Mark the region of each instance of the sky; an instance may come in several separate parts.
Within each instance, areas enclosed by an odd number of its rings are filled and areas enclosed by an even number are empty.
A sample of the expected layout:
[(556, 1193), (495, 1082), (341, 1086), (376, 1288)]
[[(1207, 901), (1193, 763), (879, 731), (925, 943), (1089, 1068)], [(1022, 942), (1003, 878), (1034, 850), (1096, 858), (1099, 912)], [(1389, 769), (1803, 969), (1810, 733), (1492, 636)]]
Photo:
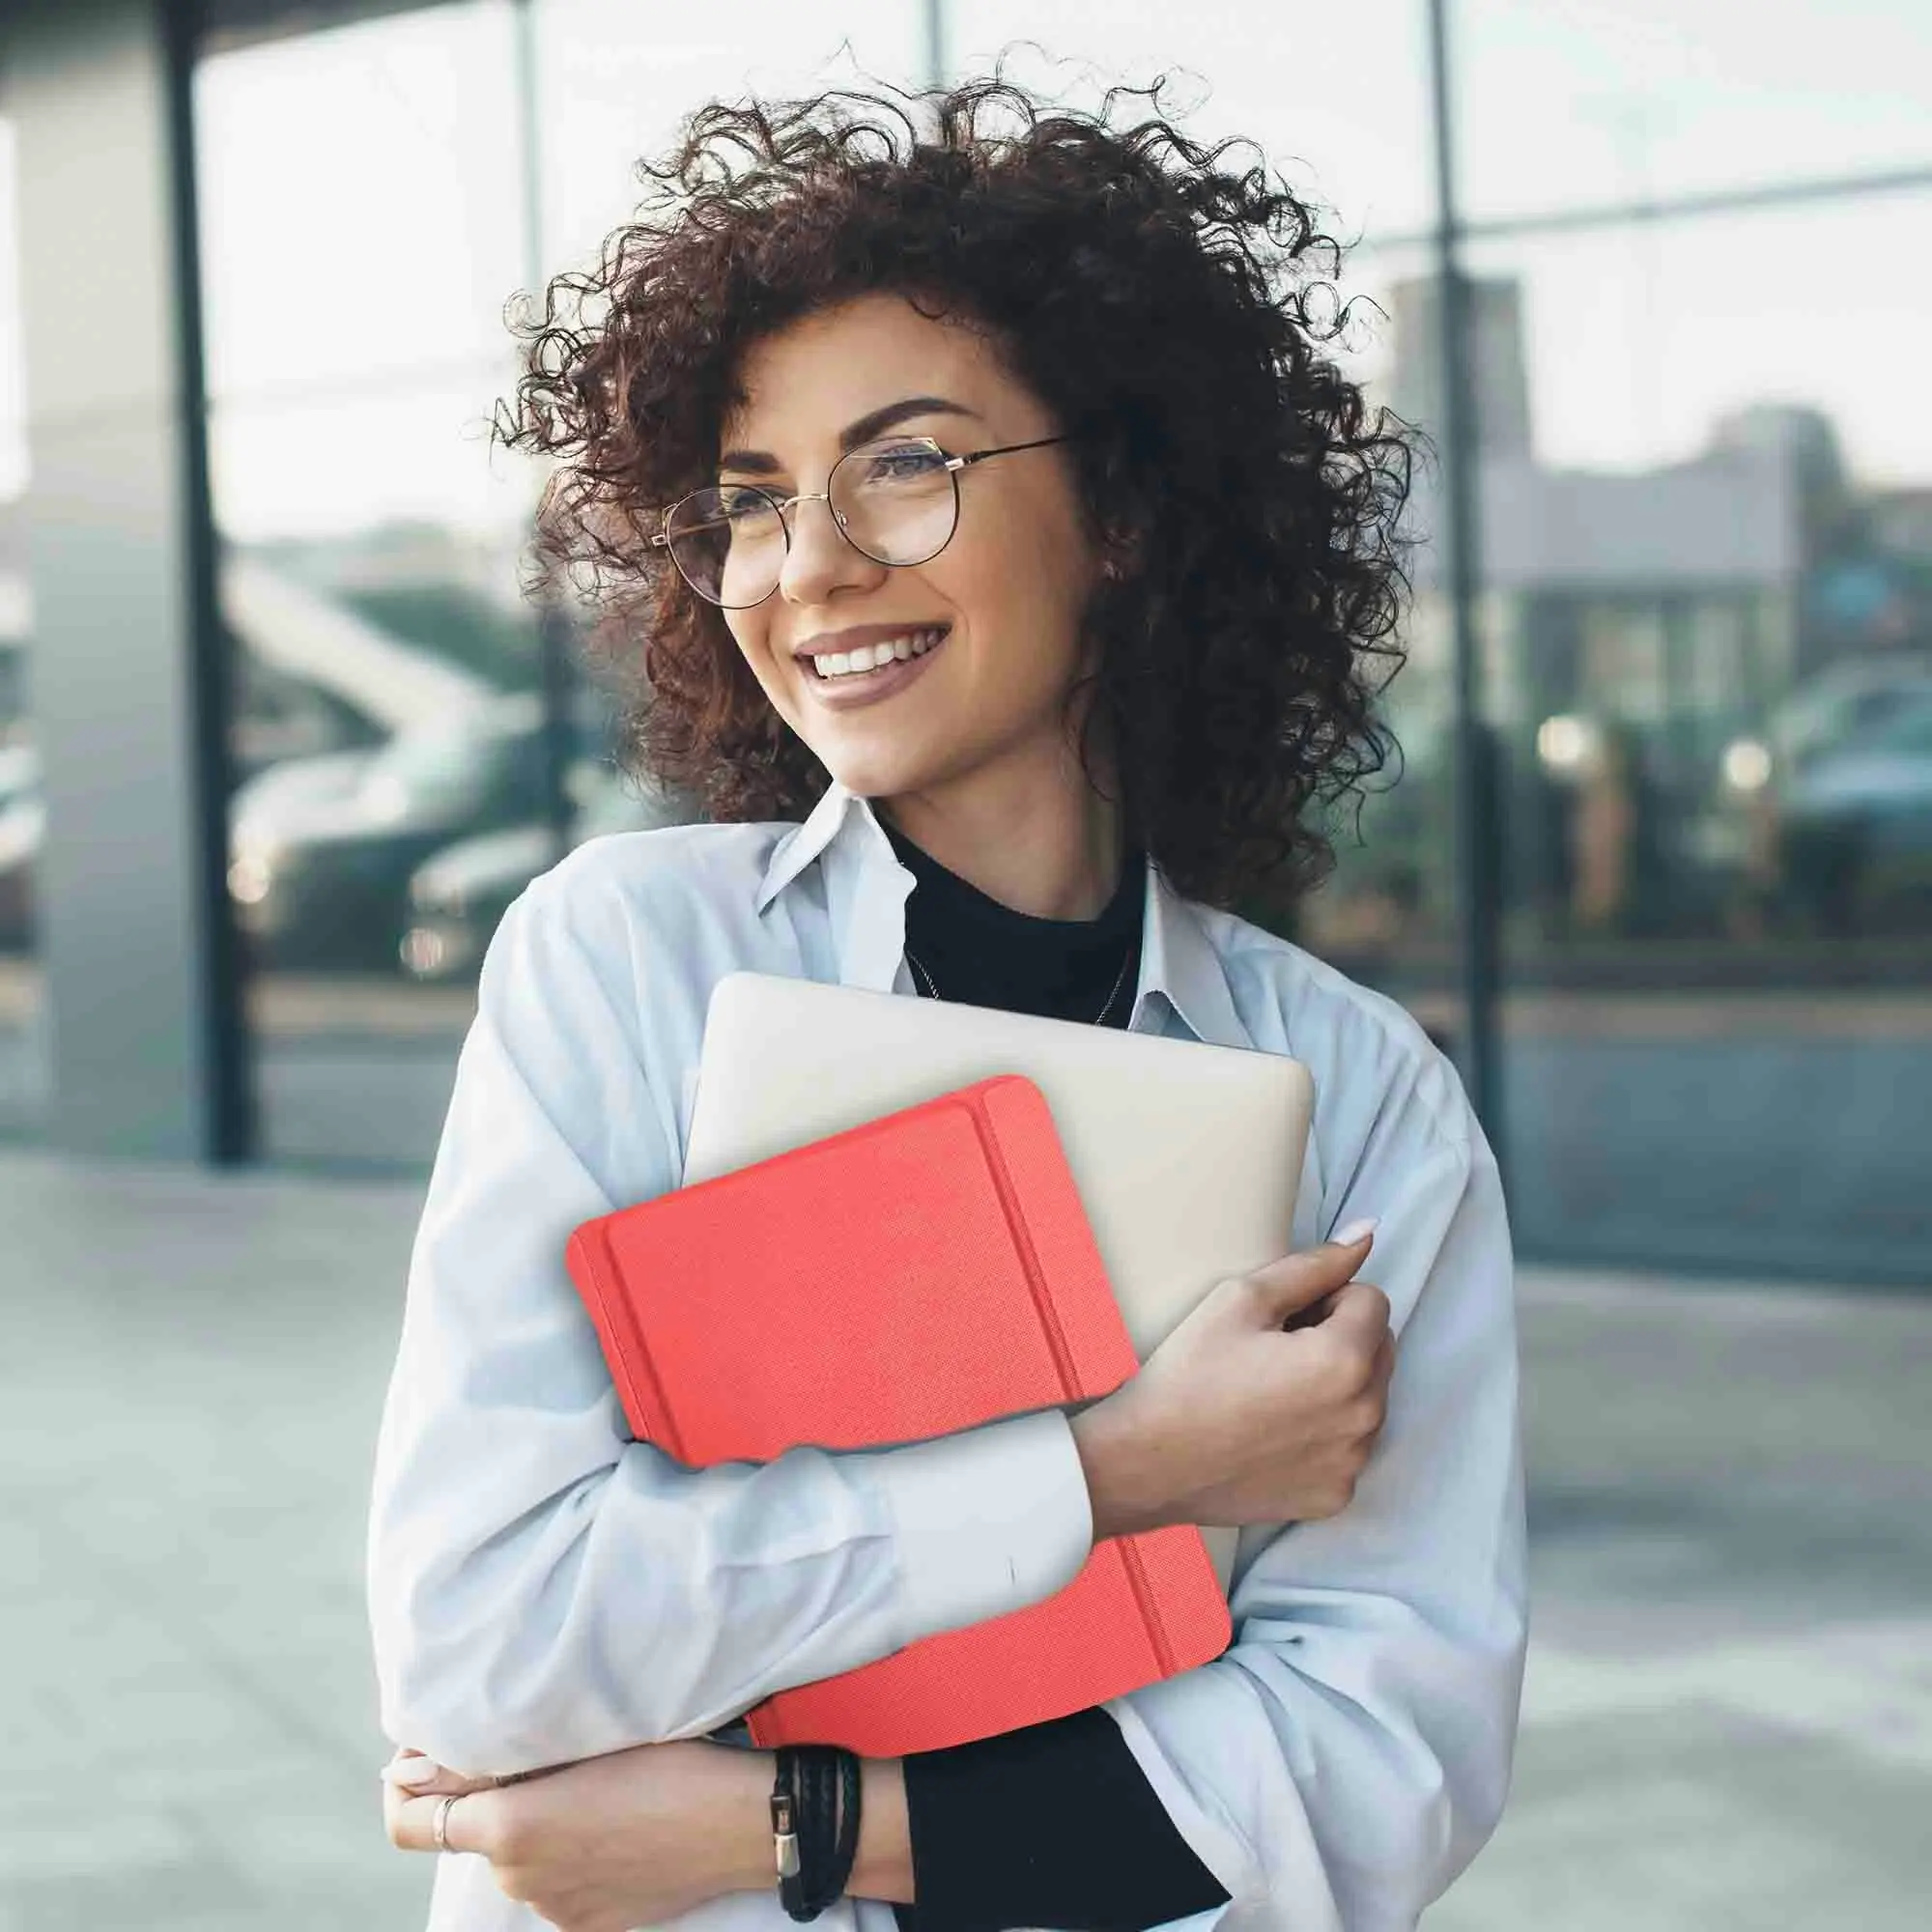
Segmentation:
[[(215, 484), (222, 526), (239, 539), (347, 529), (415, 514), (472, 529), (513, 529), (526, 510), (530, 476), (486, 446), (486, 413), (514, 375), (502, 306), (532, 267), (517, 170), (517, 99), (508, 5), (477, 0), (213, 57), (196, 77)], [(1631, 469), (1694, 453), (1719, 413), (1753, 400), (1809, 403), (1833, 416), (1856, 471), (1872, 482), (1932, 482), (1932, 380), (1921, 347), (1932, 322), (1932, 189), (1582, 235), (1480, 242), (1472, 267), (1520, 278), (1534, 439), (1546, 462)], [(1459, 185), (1470, 219), (1932, 163), (1932, 8), (1910, 0), (1466, 0), (1455, 10)], [(1421, 258), (1381, 244), (1427, 228), (1435, 195), (1421, 0), (1193, 0), (1184, 8), (1101, 0), (953, 0), (944, 49), (952, 71), (981, 71), (1004, 52), (1015, 75), (1085, 106), (1111, 78), (1139, 82), (1167, 68), (1187, 127), (1204, 137), (1242, 132), (1362, 244), (1346, 286), (1372, 295)], [(631, 165), (706, 96), (876, 74), (915, 80), (925, 63), (923, 0), (753, 0), (678, 14), (641, 0), (542, 0), (537, 11), (543, 272), (582, 263), (633, 203)], [(23, 383), (13, 275), (11, 148), (0, 121), (0, 496), (20, 488)], [(1373, 379), (1396, 347), (1371, 332), (1357, 342), (1355, 367)]]

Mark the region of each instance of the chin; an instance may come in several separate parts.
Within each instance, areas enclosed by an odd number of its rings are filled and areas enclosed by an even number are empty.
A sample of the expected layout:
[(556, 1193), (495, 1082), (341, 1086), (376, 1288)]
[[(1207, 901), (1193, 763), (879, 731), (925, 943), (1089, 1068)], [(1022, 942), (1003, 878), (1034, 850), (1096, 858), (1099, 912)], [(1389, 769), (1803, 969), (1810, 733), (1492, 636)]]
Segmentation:
[(876, 742), (853, 742), (856, 735), (819, 733), (819, 742), (805, 741), (835, 780), (857, 796), (872, 799), (887, 798), (927, 785), (951, 773), (952, 763), (930, 748), (908, 745), (903, 738), (881, 732)]
[(819, 752), (820, 759), (835, 780), (855, 795), (874, 801), (886, 799), (919, 788), (924, 776), (924, 768), (912, 766), (902, 761), (886, 758), (827, 757)]

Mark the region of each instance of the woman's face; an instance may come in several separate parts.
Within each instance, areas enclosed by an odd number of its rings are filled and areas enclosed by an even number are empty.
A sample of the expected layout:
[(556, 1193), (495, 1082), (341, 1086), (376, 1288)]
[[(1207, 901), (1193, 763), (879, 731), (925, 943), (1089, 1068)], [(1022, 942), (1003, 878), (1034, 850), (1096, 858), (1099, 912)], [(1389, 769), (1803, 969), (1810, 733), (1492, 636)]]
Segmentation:
[[(836, 778), (859, 795), (881, 799), (917, 791), (928, 801), (1012, 781), (1019, 792), (1065, 781), (1064, 696), (1080, 668), (1081, 620), (1098, 563), (1064, 443), (999, 456), (958, 471), (959, 513), (952, 541), (927, 562), (899, 568), (876, 563), (840, 536), (823, 500), (791, 510), (792, 538), (778, 589), (760, 605), (724, 612), (731, 634), (773, 705)], [(719, 480), (755, 483), (781, 497), (825, 490), (832, 468), (852, 441), (928, 435), (951, 456), (1054, 436), (1060, 429), (1038, 398), (1001, 367), (988, 342), (970, 328), (925, 318), (897, 296), (874, 295), (810, 315), (757, 344), (741, 372), (744, 400), (724, 424)], [(814, 668), (814, 654), (937, 633), (940, 640), (919, 658), (834, 679)]]

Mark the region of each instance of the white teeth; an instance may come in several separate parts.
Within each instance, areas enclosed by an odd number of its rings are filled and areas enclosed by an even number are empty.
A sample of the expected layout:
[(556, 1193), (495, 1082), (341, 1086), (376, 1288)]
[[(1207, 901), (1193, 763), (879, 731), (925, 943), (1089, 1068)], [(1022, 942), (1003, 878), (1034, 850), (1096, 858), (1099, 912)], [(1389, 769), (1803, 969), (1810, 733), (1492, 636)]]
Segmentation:
[(819, 674), (828, 678), (864, 673), (890, 662), (926, 654), (944, 636), (944, 627), (933, 627), (847, 652), (837, 652), (820, 655), (813, 659)]

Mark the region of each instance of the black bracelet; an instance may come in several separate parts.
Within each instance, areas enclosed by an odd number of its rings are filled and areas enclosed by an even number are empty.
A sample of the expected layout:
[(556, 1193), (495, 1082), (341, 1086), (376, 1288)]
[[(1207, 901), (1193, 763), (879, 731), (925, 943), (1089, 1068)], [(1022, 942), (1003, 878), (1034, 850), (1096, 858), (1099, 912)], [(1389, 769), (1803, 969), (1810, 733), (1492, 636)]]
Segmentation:
[(778, 1747), (777, 1774), (771, 1803), (781, 1904), (795, 1920), (813, 1919), (842, 1893), (856, 1854), (861, 1798), (860, 1765), (856, 1754), (839, 1747), (808, 1745)]
[(861, 1810), (861, 1763), (857, 1753), (839, 1747), (837, 1757), (838, 1779), (838, 1828), (827, 1883), (827, 1905), (842, 1894), (848, 1882), (856, 1855)]
[(798, 1884), (800, 1909), (791, 1916), (808, 1919), (818, 1916), (826, 1906), (825, 1882), (829, 1854), (836, 1835), (836, 1777), (826, 1747), (801, 1747), (793, 1753), (793, 1775), (799, 1799), (798, 1811), (802, 1866)]

